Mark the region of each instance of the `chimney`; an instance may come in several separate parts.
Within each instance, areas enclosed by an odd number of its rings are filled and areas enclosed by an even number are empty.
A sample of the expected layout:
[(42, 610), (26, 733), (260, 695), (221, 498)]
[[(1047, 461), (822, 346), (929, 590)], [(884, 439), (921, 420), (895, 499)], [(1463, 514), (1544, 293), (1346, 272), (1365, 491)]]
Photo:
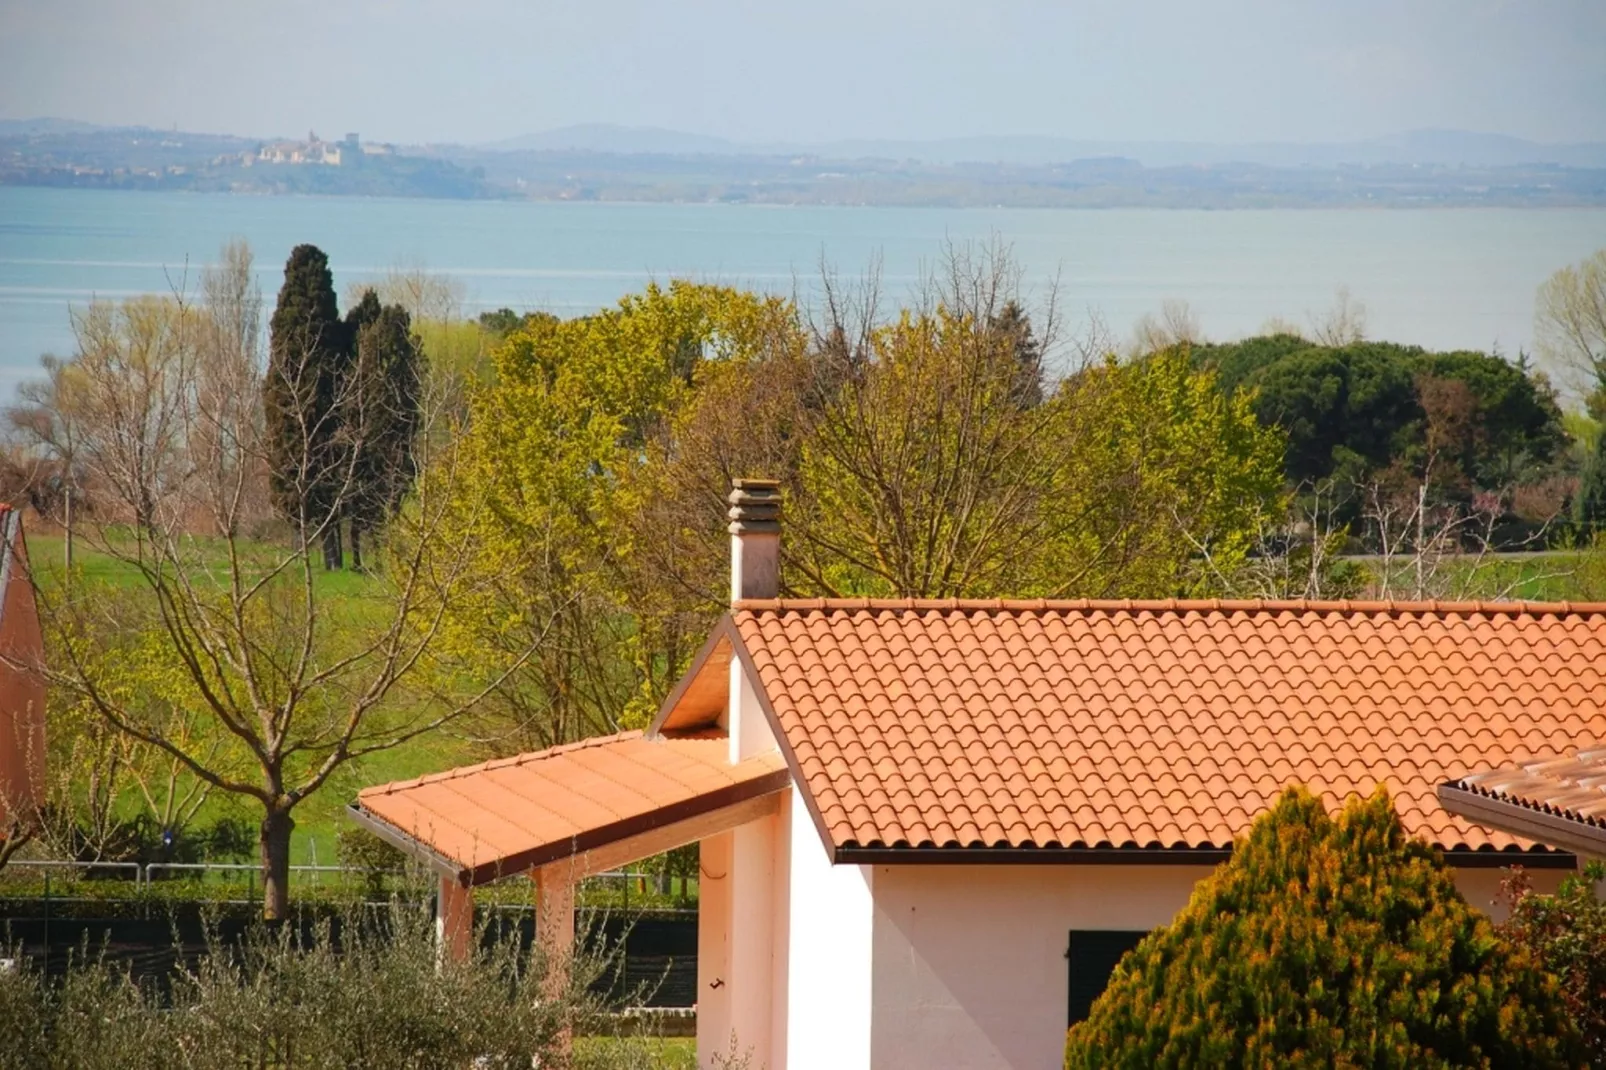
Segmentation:
[(773, 599), (779, 596), (780, 485), (774, 480), (736, 479), (728, 499), (731, 541), (731, 602), (747, 599)]

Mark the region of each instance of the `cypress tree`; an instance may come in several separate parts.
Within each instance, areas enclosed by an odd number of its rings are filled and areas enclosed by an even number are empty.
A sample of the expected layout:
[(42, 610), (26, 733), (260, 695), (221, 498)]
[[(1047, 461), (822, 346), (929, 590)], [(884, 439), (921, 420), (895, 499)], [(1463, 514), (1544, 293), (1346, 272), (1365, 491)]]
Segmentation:
[(1501, 942), (1490, 920), (1463, 901), (1443, 860), (1426, 845), (1407, 837), (1384, 790), (1350, 804), (1335, 822), (1306, 790), (1291, 788), (1235, 847), (1233, 857), (1202, 884), (1172, 924), (1149, 935), (1118, 964), (1107, 990), (1068, 1035), (1065, 1067), (1569, 1067), (1579, 1065), (1578, 1038), (1560, 1003), (1556, 983), (1524, 952)]
[(264, 415), (270, 451), (270, 483), (275, 507), (295, 526), (301, 539), (318, 530), (322, 532), (326, 568), (338, 564), (338, 517), (339, 484), (335, 398), (348, 348), (326, 255), (314, 245), (302, 244), (291, 251), (270, 327), (270, 357), (264, 392)]
[(1594, 451), (1583, 466), (1574, 506), (1576, 520), (1587, 532), (1606, 530), (1606, 427), (1597, 437)]
[(420, 423), (421, 349), (405, 309), (396, 305), (381, 306), (371, 290), (348, 321), (354, 328), (351, 384), (343, 393), (345, 410), (342, 420), (344, 436), (356, 452), (351, 467), (353, 486), (347, 505), (354, 567), (361, 568), (361, 536), (387, 519), (399, 505), (416, 475), (415, 445)]

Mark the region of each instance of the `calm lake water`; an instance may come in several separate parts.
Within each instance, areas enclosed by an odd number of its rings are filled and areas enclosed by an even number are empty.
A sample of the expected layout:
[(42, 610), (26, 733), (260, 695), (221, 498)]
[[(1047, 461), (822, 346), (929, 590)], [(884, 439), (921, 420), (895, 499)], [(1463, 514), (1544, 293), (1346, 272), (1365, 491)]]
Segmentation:
[(421, 267), (462, 280), (471, 312), (504, 306), (572, 314), (610, 303), (648, 280), (682, 276), (787, 292), (810, 283), (822, 258), (850, 277), (879, 256), (889, 296), (903, 297), (948, 240), (1001, 238), (1010, 244), (1038, 290), (1057, 275), (1063, 307), (1073, 320), (1092, 308), (1123, 335), (1137, 318), (1172, 297), (1188, 301), (1211, 338), (1241, 337), (1275, 316), (1301, 323), (1329, 307), (1341, 285), (1365, 306), (1372, 336), (1434, 347), (1496, 347), (1510, 355), (1530, 344), (1535, 288), (1554, 270), (1606, 245), (1606, 210), (1105, 211), (634, 205), (244, 196), (0, 188), (0, 393), (31, 372), (41, 352), (71, 353), (69, 308), (89, 300), (168, 290), (233, 237), (245, 237), (255, 249), (270, 302), (285, 258), (295, 243), (314, 242), (330, 255), (338, 289), (398, 267)]

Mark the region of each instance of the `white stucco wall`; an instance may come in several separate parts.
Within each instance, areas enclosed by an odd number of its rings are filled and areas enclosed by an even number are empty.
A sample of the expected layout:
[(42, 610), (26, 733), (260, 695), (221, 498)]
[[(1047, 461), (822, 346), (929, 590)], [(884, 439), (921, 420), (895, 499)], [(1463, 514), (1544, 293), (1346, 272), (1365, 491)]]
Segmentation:
[[(1509, 914), (1500, 892), (1500, 884), (1509, 872), (1499, 868), (1480, 868), (1476, 869), (1456, 869), (1455, 874), (1456, 885), (1464, 899), (1472, 906), (1488, 914), (1496, 921), (1503, 921)], [(1553, 894), (1568, 871), (1539, 869), (1528, 869), (1527, 874), (1530, 885), (1536, 893)]]
[(696, 1040), (700, 1067), (710, 1065), (712, 1052), (725, 1051), (732, 1030), (730, 988), (727, 980), (730, 970), (730, 937), (732, 917), (729, 879), (734, 835), (727, 832), (703, 839), (699, 846), (699, 876)]
[[(788, 1070), (869, 1070), (871, 1063), (873, 906), (870, 866), (832, 866), (807, 808), (794, 786), (787, 807), (791, 848), (788, 897), (790, 907), (787, 982), (787, 1017), (784, 1067)], [(925, 1067), (965, 1065), (943, 1059), (926, 1062)]]
[[(1054, 1070), (1062, 1065), (1068, 995), (1067, 941), (1070, 930), (1147, 930), (1169, 922), (1187, 902), (1196, 881), (1211, 873), (1211, 867), (1089, 866), (904, 866), (876, 866), (870, 880), (874, 902), (870, 1045), (875, 1070), (923, 1069), (933, 1066)], [(1459, 870), (1456, 882), (1470, 904), (1488, 911), (1502, 873), (1498, 870)], [(1536, 890), (1552, 891), (1562, 875), (1555, 871), (1531, 871)]]
[(1168, 922), (1186, 903), (1195, 882), (1210, 872), (1209, 867), (964, 865), (874, 866), (873, 990), (872, 1057), (876, 1070), (939, 1066), (1055, 1070), (1062, 1065), (1068, 995), (1067, 940), (1071, 929), (1149, 929)]
[(697, 1047), (699, 1067), (716, 1067), (722, 1057), (745, 1058), (754, 1070), (774, 1065), (772, 1033), (777, 1020), (774, 990), (778, 954), (784, 963), (786, 953), (777, 945), (776, 932), (785, 933), (785, 902), (778, 896), (777, 874), (786, 861), (779, 856), (779, 816), (768, 816), (701, 840), (698, 951)]

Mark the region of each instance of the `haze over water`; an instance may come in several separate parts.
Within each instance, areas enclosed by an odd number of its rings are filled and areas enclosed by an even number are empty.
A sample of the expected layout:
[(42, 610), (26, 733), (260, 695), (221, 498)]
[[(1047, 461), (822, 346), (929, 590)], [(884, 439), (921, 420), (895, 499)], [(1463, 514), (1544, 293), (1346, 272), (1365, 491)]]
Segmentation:
[(310, 241), (328, 252), (339, 291), (395, 268), (422, 268), (462, 280), (469, 315), (501, 306), (574, 315), (611, 303), (649, 280), (683, 276), (788, 293), (813, 286), (822, 257), (845, 277), (855, 277), (878, 255), (888, 299), (903, 299), (948, 241), (1001, 239), (1011, 245), (1038, 293), (1057, 275), (1062, 308), (1073, 327), (1092, 307), (1124, 338), (1137, 318), (1172, 297), (1188, 301), (1211, 339), (1254, 334), (1271, 316), (1303, 324), (1329, 307), (1341, 285), (1366, 307), (1370, 337), (1440, 348), (1498, 349), (1509, 356), (1531, 345), (1534, 290), (1550, 273), (1606, 244), (1606, 210), (1251, 211), (801, 208), (276, 197), (7, 188), (0, 191), (0, 395), (33, 371), (41, 352), (72, 353), (69, 308), (100, 297), (166, 292), (215, 256), (225, 240), (243, 236), (257, 253), (262, 288), (270, 307), (289, 248)]

